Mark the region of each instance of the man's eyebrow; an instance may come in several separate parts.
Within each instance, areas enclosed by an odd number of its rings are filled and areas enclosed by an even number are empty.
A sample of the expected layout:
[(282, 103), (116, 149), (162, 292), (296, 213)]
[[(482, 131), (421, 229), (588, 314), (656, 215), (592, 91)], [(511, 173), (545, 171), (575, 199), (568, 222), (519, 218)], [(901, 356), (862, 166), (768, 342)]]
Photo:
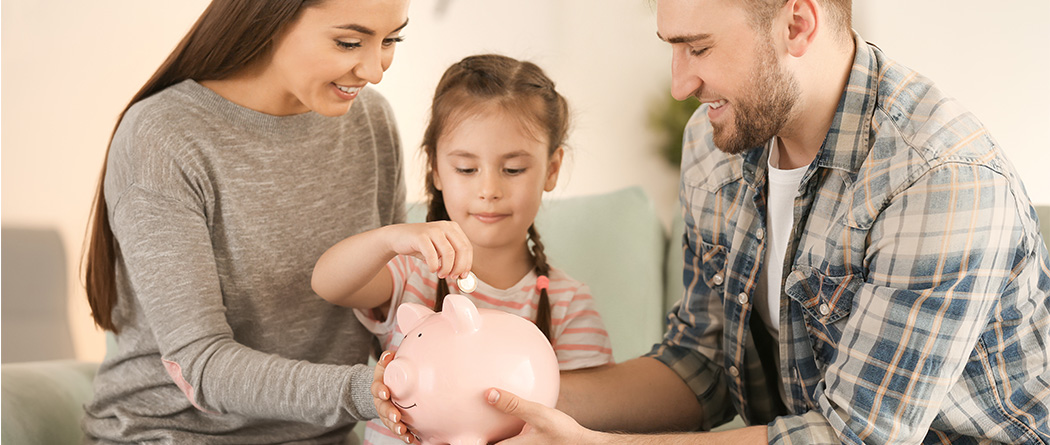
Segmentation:
[[(370, 36), (376, 35), (376, 31), (364, 26), (356, 24), (345, 24), (343, 25), (335, 26), (335, 28), (355, 31)], [(392, 31), (391, 34), (399, 31), (406, 27), (408, 23), (408, 18), (407, 20), (400, 26)]]
[(712, 39), (712, 34), (702, 33), (697, 34), (682, 36), (678, 36), (667, 38), (661, 35), (657, 31), (657, 35), (660, 40), (673, 44), (684, 43), (691, 43), (693, 42)]

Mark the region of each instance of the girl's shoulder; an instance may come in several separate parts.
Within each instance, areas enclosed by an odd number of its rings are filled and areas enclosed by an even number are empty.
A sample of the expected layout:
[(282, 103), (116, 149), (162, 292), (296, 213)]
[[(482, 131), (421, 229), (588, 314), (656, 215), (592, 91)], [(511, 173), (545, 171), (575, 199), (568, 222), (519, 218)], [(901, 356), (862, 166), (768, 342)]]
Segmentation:
[(590, 293), (589, 287), (584, 283), (574, 278), (561, 269), (552, 266), (549, 272), (550, 287), (551, 293), (561, 290), (562, 291), (572, 291), (575, 293)]

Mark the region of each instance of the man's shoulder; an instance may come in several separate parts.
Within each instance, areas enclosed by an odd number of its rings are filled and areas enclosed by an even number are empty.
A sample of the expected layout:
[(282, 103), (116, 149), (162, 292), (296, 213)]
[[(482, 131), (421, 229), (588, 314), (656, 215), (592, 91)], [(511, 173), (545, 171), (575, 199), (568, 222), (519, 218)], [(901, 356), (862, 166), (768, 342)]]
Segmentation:
[(885, 57), (881, 57), (878, 78), (878, 95), (873, 123), (874, 142), (872, 149), (876, 158), (884, 158), (887, 153), (877, 153), (879, 149), (894, 148), (914, 151), (931, 165), (954, 161), (969, 161), (986, 158), (996, 150), (996, 145), (983, 123), (957, 100), (940, 89), (934, 81), (911, 69)]

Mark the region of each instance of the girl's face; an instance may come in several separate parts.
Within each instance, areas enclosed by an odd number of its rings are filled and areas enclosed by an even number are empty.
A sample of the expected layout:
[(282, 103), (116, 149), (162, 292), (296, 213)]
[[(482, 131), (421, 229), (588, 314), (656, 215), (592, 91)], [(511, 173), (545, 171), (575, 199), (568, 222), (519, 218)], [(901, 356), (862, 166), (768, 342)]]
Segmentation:
[(526, 243), (528, 227), (532, 224), (540, 206), (542, 193), (555, 188), (564, 150), (558, 148), (553, 155), (548, 156), (546, 137), (539, 141), (516, 117), (497, 107), (490, 107), (463, 119), (438, 138), (433, 176), (435, 187), (442, 192), (446, 209), (451, 219), (459, 224), (476, 249), (518, 248)]
[(391, 64), (397, 42), (401, 41), (400, 33), (407, 23), (408, 0), (326, 0), (316, 6), (304, 9), (297, 20), (276, 38), (272, 57), (262, 73), (277, 87), (273, 91), (276, 111), (270, 113), (280, 115), (299, 114), (310, 110), (326, 116), (339, 116), (346, 113), (363, 86), (380, 82), (384, 72)]

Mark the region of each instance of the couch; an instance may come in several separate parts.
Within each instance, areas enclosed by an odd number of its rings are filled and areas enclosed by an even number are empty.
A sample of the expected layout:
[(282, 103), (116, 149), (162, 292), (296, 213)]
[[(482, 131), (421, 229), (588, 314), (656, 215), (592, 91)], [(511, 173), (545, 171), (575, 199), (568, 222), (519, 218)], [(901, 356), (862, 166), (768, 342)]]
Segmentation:
[[(647, 352), (661, 337), (667, 303), (678, 299), (681, 292), (679, 264), (681, 253), (679, 248), (668, 249), (668, 235), (649, 198), (640, 188), (634, 187), (597, 195), (551, 199), (543, 203), (536, 223), (545, 245), (550, 262), (590, 286), (610, 334), (616, 361), (623, 361)], [(0, 430), (0, 444), (58, 444), (79, 442), (81, 435), (79, 424), (84, 404), (91, 399), (93, 377), (98, 364), (71, 360), (47, 360), (2, 365), (2, 426)], [(420, 204), (409, 207), (409, 222), (423, 221), (426, 212)], [(106, 348), (116, 348), (111, 340)]]
[[(640, 188), (633, 187), (602, 194), (549, 200), (541, 208), (536, 221), (551, 263), (589, 285), (609, 331), (616, 361), (623, 361), (647, 352), (661, 337), (665, 312), (682, 296), (681, 268), (683, 252), (680, 247), (682, 224), (681, 217), (674, 217), (670, 230), (665, 230), (648, 197)], [(91, 398), (92, 382), (97, 363), (52, 360), (2, 365), (2, 422), (0, 442), (5, 445), (77, 443), (81, 435), (79, 424), (83, 405)], [(1044, 239), (1050, 239), (1050, 206), (1037, 207)], [(425, 214), (422, 206), (414, 205), (409, 208), (409, 221), (423, 221)], [(738, 418), (718, 428), (726, 429), (743, 426)], [(116, 348), (110, 340), (106, 348)]]

